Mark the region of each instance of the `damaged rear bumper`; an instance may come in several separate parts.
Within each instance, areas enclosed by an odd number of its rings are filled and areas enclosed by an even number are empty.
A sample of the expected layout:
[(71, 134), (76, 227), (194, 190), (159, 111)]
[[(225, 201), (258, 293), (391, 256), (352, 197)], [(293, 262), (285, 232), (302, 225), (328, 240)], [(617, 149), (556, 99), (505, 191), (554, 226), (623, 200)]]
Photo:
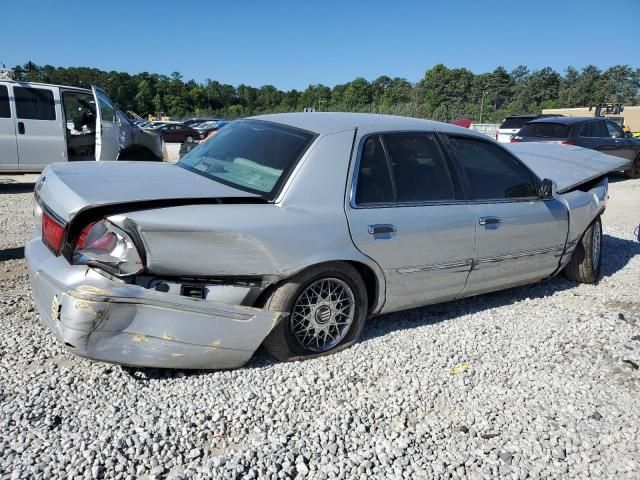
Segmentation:
[(58, 339), (74, 354), (96, 360), (134, 366), (168, 368), (236, 368), (246, 363), (279, 319), (279, 313), (249, 307), (222, 304), (159, 292), (108, 278), (85, 266), (71, 265), (62, 257), (55, 257), (41, 241), (39, 229), (35, 229), (24, 248), (33, 295), (41, 320)]

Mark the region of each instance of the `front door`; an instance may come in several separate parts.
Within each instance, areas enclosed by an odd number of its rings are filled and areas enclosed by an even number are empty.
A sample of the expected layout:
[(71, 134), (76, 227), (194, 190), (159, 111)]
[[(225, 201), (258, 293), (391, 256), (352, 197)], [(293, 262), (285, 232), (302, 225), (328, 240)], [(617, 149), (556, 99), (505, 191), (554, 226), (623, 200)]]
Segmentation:
[(358, 249), (378, 263), (383, 270), (387, 281), (387, 295), (384, 311), (388, 312), (427, 304), (456, 297), (463, 289), (472, 264), (475, 239), (475, 213), (463, 200), (459, 183), (451, 170), (435, 134), (418, 132), (370, 136), (363, 142), (354, 176), (356, 180), (348, 208), (348, 220), (353, 241)]
[(605, 153), (627, 159), (631, 162), (635, 159), (637, 152), (633, 147), (634, 140), (626, 138), (622, 129), (618, 124), (611, 120), (604, 120), (605, 124), (609, 143), (605, 149), (602, 149), (602, 153)]
[(15, 124), (11, 108), (9, 96), (9, 88), (5, 85), (0, 85), (0, 170), (18, 169), (18, 161), (17, 146)]
[(100, 161), (109, 160), (116, 160), (120, 149), (119, 128), (116, 110), (107, 94), (102, 90), (96, 87), (92, 86), (92, 90), (95, 98), (97, 110), (96, 131), (96, 137), (95, 158)]
[(66, 127), (60, 106), (59, 92), (57, 88), (16, 83), (12, 87), (16, 113), (15, 118), (15, 127), (20, 170), (31, 171), (40, 171), (47, 165), (54, 162), (62, 162), (67, 160), (66, 137)]
[(465, 296), (501, 289), (542, 279), (550, 275), (557, 269), (565, 244), (568, 226), (568, 211), (562, 203), (555, 199), (541, 200), (537, 193), (538, 179), (516, 158), (500, 146), (476, 137), (458, 136), (448, 136), (448, 142), (467, 182), (469, 202), (474, 211), (477, 224), (476, 249), (474, 264), (464, 291)]

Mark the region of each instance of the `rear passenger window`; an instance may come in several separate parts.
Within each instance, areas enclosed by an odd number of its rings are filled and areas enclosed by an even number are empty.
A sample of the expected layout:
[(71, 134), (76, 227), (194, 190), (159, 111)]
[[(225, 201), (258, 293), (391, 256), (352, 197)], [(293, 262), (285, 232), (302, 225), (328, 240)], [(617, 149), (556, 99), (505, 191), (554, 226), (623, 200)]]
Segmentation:
[(433, 134), (391, 134), (383, 137), (389, 154), (391, 169), (397, 193), (397, 202), (424, 202), (452, 200), (456, 198), (455, 188), (444, 156)]
[(14, 92), (16, 107), (16, 114), (19, 119), (46, 120), (56, 120), (54, 96), (51, 90), (35, 88), (14, 87)]
[(11, 116), (9, 102), (8, 89), (6, 86), (0, 85), (0, 118), (10, 118)]
[(449, 137), (451, 144), (469, 182), (474, 200), (495, 200), (537, 197), (532, 177), (528, 170), (503, 149), (486, 141), (460, 137)]
[(602, 121), (592, 121), (583, 125), (581, 131), (580, 136), (585, 137), (596, 138), (609, 137), (608, 133)]
[(365, 204), (388, 203), (393, 202), (394, 198), (394, 194), (388, 165), (384, 151), (379, 137), (371, 137), (365, 143), (359, 167), (356, 195), (356, 204), (360, 205)]

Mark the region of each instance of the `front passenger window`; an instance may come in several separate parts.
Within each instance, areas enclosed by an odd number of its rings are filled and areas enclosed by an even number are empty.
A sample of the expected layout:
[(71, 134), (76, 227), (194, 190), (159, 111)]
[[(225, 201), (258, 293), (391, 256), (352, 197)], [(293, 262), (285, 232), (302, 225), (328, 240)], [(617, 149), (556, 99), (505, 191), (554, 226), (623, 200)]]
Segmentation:
[(449, 137), (451, 144), (469, 182), (474, 200), (499, 200), (537, 197), (532, 177), (528, 170), (507, 152), (501, 148), (486, 141), (463, 137)]

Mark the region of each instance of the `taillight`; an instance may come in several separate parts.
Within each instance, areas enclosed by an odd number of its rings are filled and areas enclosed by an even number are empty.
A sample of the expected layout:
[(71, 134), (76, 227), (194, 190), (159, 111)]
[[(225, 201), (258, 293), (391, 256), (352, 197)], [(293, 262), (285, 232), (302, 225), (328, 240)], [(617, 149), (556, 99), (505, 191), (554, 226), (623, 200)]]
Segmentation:
[(55, 220), (45, 211), (42, 215), (42, 235), (43, 241), (51, 250), (56, 256), (59, 256), (62, 246), (65, 231), (64, 226), (59, 223)]
[(499, 136), (500, 135), (496, 132), (495, 136), (495, 140), (497, 141)]
[(73, 264), (91, 265), (118, 276), (125, 276), (139, 273), (143, 268), (142, 259), (129, 234), (104, 219), (98, 221), (85, 226), (78, 236), (73, 257)]
[(560, 144), (573, 146), (577, 146), (577, 143), (574, 141), (561, 141)]
[(510, 143), (519, 143), (519, 139), (514, 136), (513, 135), (510, 139)]

